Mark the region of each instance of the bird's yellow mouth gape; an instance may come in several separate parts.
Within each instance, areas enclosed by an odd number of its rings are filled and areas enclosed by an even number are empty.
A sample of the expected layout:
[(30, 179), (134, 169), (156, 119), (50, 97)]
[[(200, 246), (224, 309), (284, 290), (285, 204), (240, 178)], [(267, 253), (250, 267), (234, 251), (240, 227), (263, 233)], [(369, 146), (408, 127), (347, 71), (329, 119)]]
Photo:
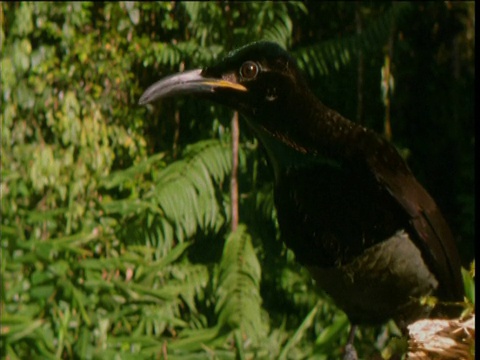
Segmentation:
[(213, 88), (217, 87), (227, 89), (231, 89), (245, 92), (247, 89), (246, 87), (240, 84), (231, 82), (226, 80), (208, 80), (208, 79), (204, 81), (204, 85), (209, 85)]

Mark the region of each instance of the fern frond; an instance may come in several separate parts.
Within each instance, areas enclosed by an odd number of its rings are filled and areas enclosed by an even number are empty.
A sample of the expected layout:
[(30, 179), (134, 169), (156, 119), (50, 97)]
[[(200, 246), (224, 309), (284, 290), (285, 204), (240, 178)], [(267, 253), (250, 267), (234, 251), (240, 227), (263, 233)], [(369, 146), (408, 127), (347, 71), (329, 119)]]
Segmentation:
[(298, 63), (301, 68), (312, 77), (326, 75), (333, 70), (338, 70), (355, 59), (360, 49), (365, 53), (369, 52), (385, 45), (388, 36), (389, 36), (392, 22), (401, 16), (411, 5), (407, 3), (395, 3), (383, 14), (360, 34), (340, 39), (331, 39), (312, 46), (304, 47), (292, 52)]
[(107, 176), (101, 179), (99, 185), (104, 187), (107, 189), (111, 189), (117, 187), (121, 190), (134, 179), (141, 178), (145, 173), (150, 172), (152, 168), (165, 166), (163, 159), (165, 157), (165, 153), (160, 153), (153, 155), (137, 164), (130, 167), (126, 169), (118, 170), (111, 173)]
[[(155, 175), (155, 187), (144, 198), (153, 200), (161, 210), (161, 217), (165, 218), (168, 222), (173, 227), (176, 239), (181, 242), (193, 236), (198, 228), (206, 230), (220, 228), (226, 220), (228, 208), (224, 207), (218, 198), (216, 183), (222, 183), (226, 175), (231, 171), (231, 151), (228, 145), (217, 140), (206, 140), (192, 145), (185, 150), (184, 158), (173, 163)], [(167, 232), (171, 234), (166, 223), (162, 223), (161, 226), (163, 235)]]
[(289, 44), (288, 43), (291, 38), (292, 28), (292, 22), (290, 18), (288, 9), (286, 3), (278, 4), (271, 9), (267, 8), (265, 9), (271, 17), (271, 20), (267, 22), (265, 27), (263, 30), (263, 36), (264, 40), (274, 41), (286, 48)]
[(219, 326), (233, 330), (239, 329), (253, 340), (258, 340), (264, 337), (267, 330), (262, 320), (261, 297), (259, 292), (260, 286), (261, 272), (260, 265), (252, 245), (251, 238), (244, 225), (240, 225), (236, 232), (232, 233), (227, 239), (224, 247), (224, 251), (220, 265), (218, 285), (216, 293), (218, 299), (215, 310), (218, 315)]

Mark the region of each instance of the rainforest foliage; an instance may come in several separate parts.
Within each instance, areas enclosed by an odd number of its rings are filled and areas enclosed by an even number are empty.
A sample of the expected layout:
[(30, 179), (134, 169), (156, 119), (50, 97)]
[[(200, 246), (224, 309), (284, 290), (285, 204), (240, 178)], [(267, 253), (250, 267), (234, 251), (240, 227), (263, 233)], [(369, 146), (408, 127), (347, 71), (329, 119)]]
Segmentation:
[[(465, 267), (473, 259), (474, 177), (474, 2), (299, 2), (98, 2), (1, 2), (1, 322), (0, 345), (3, 359), (329, 359), (341, 357), (348, 331), (347, 317), (313, 284), (309, 276), (280, 241), (272, 195), (272, 175), (261, 146), (240, 120), (239, 162), (232, 162), (231, 110), (188, 98), (163, 101), (155, 106), (139, 107), (139, 95), (156, 80), (174, 72), (205, 66), (238, 46), (261, 39), (275, 41), (293, 53), (313, 89), (323, 102), (348, 117), (389, 136), (407, 158), (415, 174), (437, 200), (457, 237)], [(388, 339), (399, 332), (391, 322), (382, 327), (361, 329), (355, 341), (361, 357), (388, 356)], [(231, 173), (238, 179), (238, 198), (230, 194)], [(239, 212), (237, 229), (232, 232), (232, 209)]]

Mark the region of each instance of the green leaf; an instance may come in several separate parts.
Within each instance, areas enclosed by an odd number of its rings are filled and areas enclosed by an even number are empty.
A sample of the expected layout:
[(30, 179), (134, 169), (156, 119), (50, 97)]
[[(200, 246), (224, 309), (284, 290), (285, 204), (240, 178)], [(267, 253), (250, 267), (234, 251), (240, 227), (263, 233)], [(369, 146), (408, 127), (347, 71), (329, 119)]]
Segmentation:
[(239, 225), (237, 231), (229, 235), (225, 243), (223, 254), (219, 269), (218, 286), (216, 292), (218, 298), (215, 309), (220, 326), (227, 327), (232, 330), (241, 329), (243, 333), (248, 335), (252, 340), (257, 341), (264, 336), (267, 329), (262, 321), (263, 316), (261, 306), (260, 288), (261, 272), (260, 265), (256, 256), (251, 242), (251, 238), (244, 225)]
[(476, 261), (472, 262), (472, 267), (473, 271), (468, 271), (462, 267), (462, 274), (465, 293), (465, 295), (469, 302), (474, 305), (475, 303), (475, 287), (474, 274), (473, 276), (475, 269), (474, 271), (475, 266), (475, 262)]
[(55, 286), (53, 285), (41, 285), (39, 286), (32, 286), (32, 287), (29, 292), (31, 297), (36, 300), (46, 300), (53, 294), (55, 290)]

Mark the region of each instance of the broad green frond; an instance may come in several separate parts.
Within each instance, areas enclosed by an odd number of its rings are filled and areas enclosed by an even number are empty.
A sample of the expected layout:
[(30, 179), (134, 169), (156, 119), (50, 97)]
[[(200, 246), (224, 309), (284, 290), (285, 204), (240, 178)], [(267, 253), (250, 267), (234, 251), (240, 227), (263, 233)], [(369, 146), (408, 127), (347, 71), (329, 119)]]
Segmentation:
[(288, 6), (285, 3), (277, 4), (271, 8), (267, 4), (269, 3), (264, 3), (264, 6), (260, 14), (260, 17), (267, 17), (265, 26), (263, 30), (263, 39), (276, 42), (282, 46), (286, 48), (289, 44), (288, 44), (291, 37), (292, 29), (292, 22), (289, 16)]
[[(177, 240), (182, 241), (193, 236), (197, 228), (218, 230), (223, 224), (228, 216), (227, 209), (223, 208), (215, 183), (222, 183), (231, 168), (231, 151), (228, 145), (216, 140), (206, 140), (190, 146), (185, 152), (184, 158), (171, 164), (154, 175), (154, 187), (144, 198), (154, 200), (161, 210), (161, 216), (168, 220), (174, 229)], [(164, 223), (163, 230), (167, 227)]]
[(169, 44), (161, 42), (158, 42), (150, 44), (148, 49), (145, 49), (145, 55), (143, 61), (144, 66), (150, 66), (154, 64), (158, 64), (162, 66), (173, 67), (177, 66), (181, 62), (183, 53), (180, 50), (177, 45)]
[(312, 77), (328, 75), (333, 69), (338, 70), (355, 59), (360, 49), (366, 52), (379, 49), (385, 45), (389, 34), (390, 34), (392, 22), (400, 16), (411, 5), (407, 3), (395, 3), (378, 19), (370, 25), (359, 35), (353, 35), (349, 37), (327, 40), (311, 46), (298, 49), (292, 53), (297, 60), (298, 65)]
[[(121, 190), (131, 187), (134, 180), (143, 186), (145, 193), (141, 195), (141, 199), (134, 194), (128, 198), (115, 200), (106, 198), (101, 202), (103, 211), (110, 216), (120, 216), (129, 224), (120, 229), (132, 244), (144, 244), (156, 250), (154, 259), (160, 259), (172, 249), (176, 242), (182, 242), (193, 237), (198, 230), (218, 232), (228, 220), (229, 208), (225, 202), (221, 187), (231, 168), (231, 150), (228, 144), (215, 140), (206, 140), (186, 147), (183, 158), (165, 166), (161, 155), (156, 155), (133, 167), (113, 173), (102, 182), (103, 186), (108, 189), (117, 188)], [(151, 180), (145, 181), (148, 176)]]
[(216, 293), (218, 297), (215, 310), (218, 315), (218, 320), (221, 327), (226, 327), (229, 329), (241, 329), (244, 334), (254, 340), (258, 340), (264, 336), (267, 330), (263, 319), (259, 289), (260, 287), (261, 271), (259, 263), (252, 245), (251, 238), (244, 225), (240, 225), (237, 231), (229, 236), (226, 241), (222, 258), (220, 265), (218, 285)]

